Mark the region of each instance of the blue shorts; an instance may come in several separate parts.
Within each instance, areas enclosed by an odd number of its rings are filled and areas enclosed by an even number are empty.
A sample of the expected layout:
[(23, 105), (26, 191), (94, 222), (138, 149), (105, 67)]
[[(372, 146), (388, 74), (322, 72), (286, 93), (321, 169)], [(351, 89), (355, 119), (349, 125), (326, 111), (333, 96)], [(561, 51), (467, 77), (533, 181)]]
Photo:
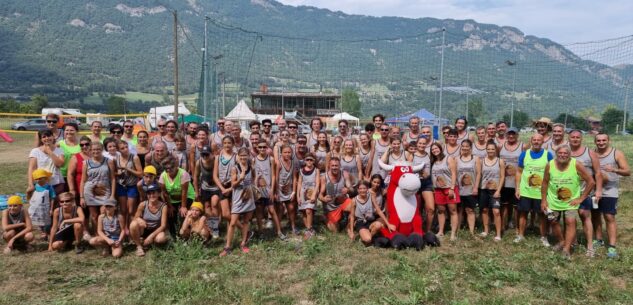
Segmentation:
[(273, 201), (270, 200), (270, 198), (261, 198), (255, 201), (255, 203), (256, 205), (261, 206), (259, 205), (266, 207), (272, 205), (273, 205)]
[(433, 192), (433, 186), (431, 177), (429, 175), (429, 177), (422, 179), (420, 179), (421, 184), (420, 191), (421, 192)]
[(599, 211), (604, 214), (616, 215), (617, 213), (617, 206), (618, 198), (608, 197), (602, 197), (598, 203), (598, 211)]
[(519, 212), (528, 212), (532, 211), (536, 213), (542, 213), (541, 205), (541, 201), (542, 200), (538, 199), (529, 198), (521, 196), (519, 200), (518, 206), (517, 208)]
[(592, 199), (591, 197), (587, 197), (579, 206), (579, 209), (582, 210), (593, 210), (593, 204)]
[(136, 185), (129, 186), (125, 186), (118, 184), (117, 183), (116, 188), (116, 196), (119, 197), (137, 198), (139, 195)]

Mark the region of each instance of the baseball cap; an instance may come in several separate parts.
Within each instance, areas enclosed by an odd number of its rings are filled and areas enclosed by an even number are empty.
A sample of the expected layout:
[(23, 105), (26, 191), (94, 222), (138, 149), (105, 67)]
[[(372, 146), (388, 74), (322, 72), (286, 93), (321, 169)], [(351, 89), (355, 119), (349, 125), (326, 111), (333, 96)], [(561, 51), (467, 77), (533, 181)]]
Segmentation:
[(21, 205), (23, 204), (22, 200), (20, 196), (15, 195), (10, 197), (9, 197), (7, 201), (7, 205)]
[(115, 206), (117, 205), (117, 201), (114, 199), (108, 199), (104, 202), (104, 206)]
[(205, 210), (204, 209), (204, 207), (202, 203), (200, 202), (193, 202), (191, 206), (192, 209), (195, 208), (201, 211)]
[(211, 154), (212, 151), (210, 146), (206, 145), (208, 146), (203, 146), (200, 152), (200, 154)]
[(42, 178), (47, 178), (52, 176), (52, 173), (51, 173), (44, 169), (40, 168), (39, 168), (32, 172), (32, 178), (35, 180)]
[(157, 175), (157, 171), (155, 167), (151, 165), (149, 165), (144, 168), (144, 173), (146, 174), (150, 174)]
[(518, 134), (518, 129), (516, 127), (512, 127), (510, 128), (505, 132), (508, 133), (512, 132)]
[(145, 189), (145, 192), (156, 192), (160, 190), (159, 186), (156, 183), (148, 185)]

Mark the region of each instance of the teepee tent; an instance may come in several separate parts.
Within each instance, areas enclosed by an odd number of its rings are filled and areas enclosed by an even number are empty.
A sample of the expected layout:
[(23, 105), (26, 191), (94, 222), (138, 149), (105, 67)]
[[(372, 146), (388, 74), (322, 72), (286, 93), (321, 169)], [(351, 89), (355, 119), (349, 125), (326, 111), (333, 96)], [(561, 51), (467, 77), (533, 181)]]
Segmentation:
[(244, 100), (240, 100), (238, 103), (225, 117), (226, 120), (241, 121), (248, 121), (257, 120), (257, 116), (251, 111)]

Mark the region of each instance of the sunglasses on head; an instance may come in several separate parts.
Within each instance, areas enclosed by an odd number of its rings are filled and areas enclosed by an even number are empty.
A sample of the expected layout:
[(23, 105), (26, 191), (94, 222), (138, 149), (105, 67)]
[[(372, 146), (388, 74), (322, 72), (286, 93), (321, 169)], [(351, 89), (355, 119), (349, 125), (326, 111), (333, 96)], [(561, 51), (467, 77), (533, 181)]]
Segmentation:
[(50, 123), (56, 123), (59, 121), (55, 120), (48, 120), (45, 122)]

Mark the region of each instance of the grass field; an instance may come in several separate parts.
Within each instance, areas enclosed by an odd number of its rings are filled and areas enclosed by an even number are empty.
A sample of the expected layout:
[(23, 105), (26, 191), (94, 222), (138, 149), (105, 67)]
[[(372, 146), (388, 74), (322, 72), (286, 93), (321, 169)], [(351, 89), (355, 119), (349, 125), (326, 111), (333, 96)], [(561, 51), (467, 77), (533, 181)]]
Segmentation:
[[(625, 191), (620, 200), (618, 219), (619, 225), (619, 260), (608, 260), (602, 247), (597, 258), (589, 259), (584, 256), (584, 246), (580, 246), (571, 261), (564, 261), (560, 255), (542, 247), (535, 234), (530, 234), (526, 243), (517, 245), (512, 242), (514, 230), (507, 231), (501, 243), (494, 243), (490, 238), (481, 240), (461, 231), (456, 242), (444, 241), (442, 247), (419, 252), (386, 250), (363, 247), (359, 242), (351, 242), (345, 236), (322, 233), (307, 243), (295, 238), (288, 242), (254, 240), (249, 255), (239, 254), (237, 250), (230, 257), (218, 258), (222, 246), (219, 242), (206, 247), (196, 243), (173, 242), (165, 249), (152, 249), (144, 259), (133, 256), (132, 246), (122, 259), (102, 258), (96, 250), (88, 250), (83, 254), (42, 252), (46, 244), (38, 243), (36, 252), (1, 257), (0, 262), (0, 304), (306, 304), (597, 304), (633, 304), (633, 210), (630, 204), (633, 200), (633, 186), (630, 179), (625, 179), (622, 184)], [(6, 164), (0, 160), (3, 178), (0, 184), (0, 194), (24, 190), (25, 162)], [(632, 145), (629, 139), (616, 137), (614, 143), (631, 157)], [(0, 155), (9, 151), (0, 142)]]

